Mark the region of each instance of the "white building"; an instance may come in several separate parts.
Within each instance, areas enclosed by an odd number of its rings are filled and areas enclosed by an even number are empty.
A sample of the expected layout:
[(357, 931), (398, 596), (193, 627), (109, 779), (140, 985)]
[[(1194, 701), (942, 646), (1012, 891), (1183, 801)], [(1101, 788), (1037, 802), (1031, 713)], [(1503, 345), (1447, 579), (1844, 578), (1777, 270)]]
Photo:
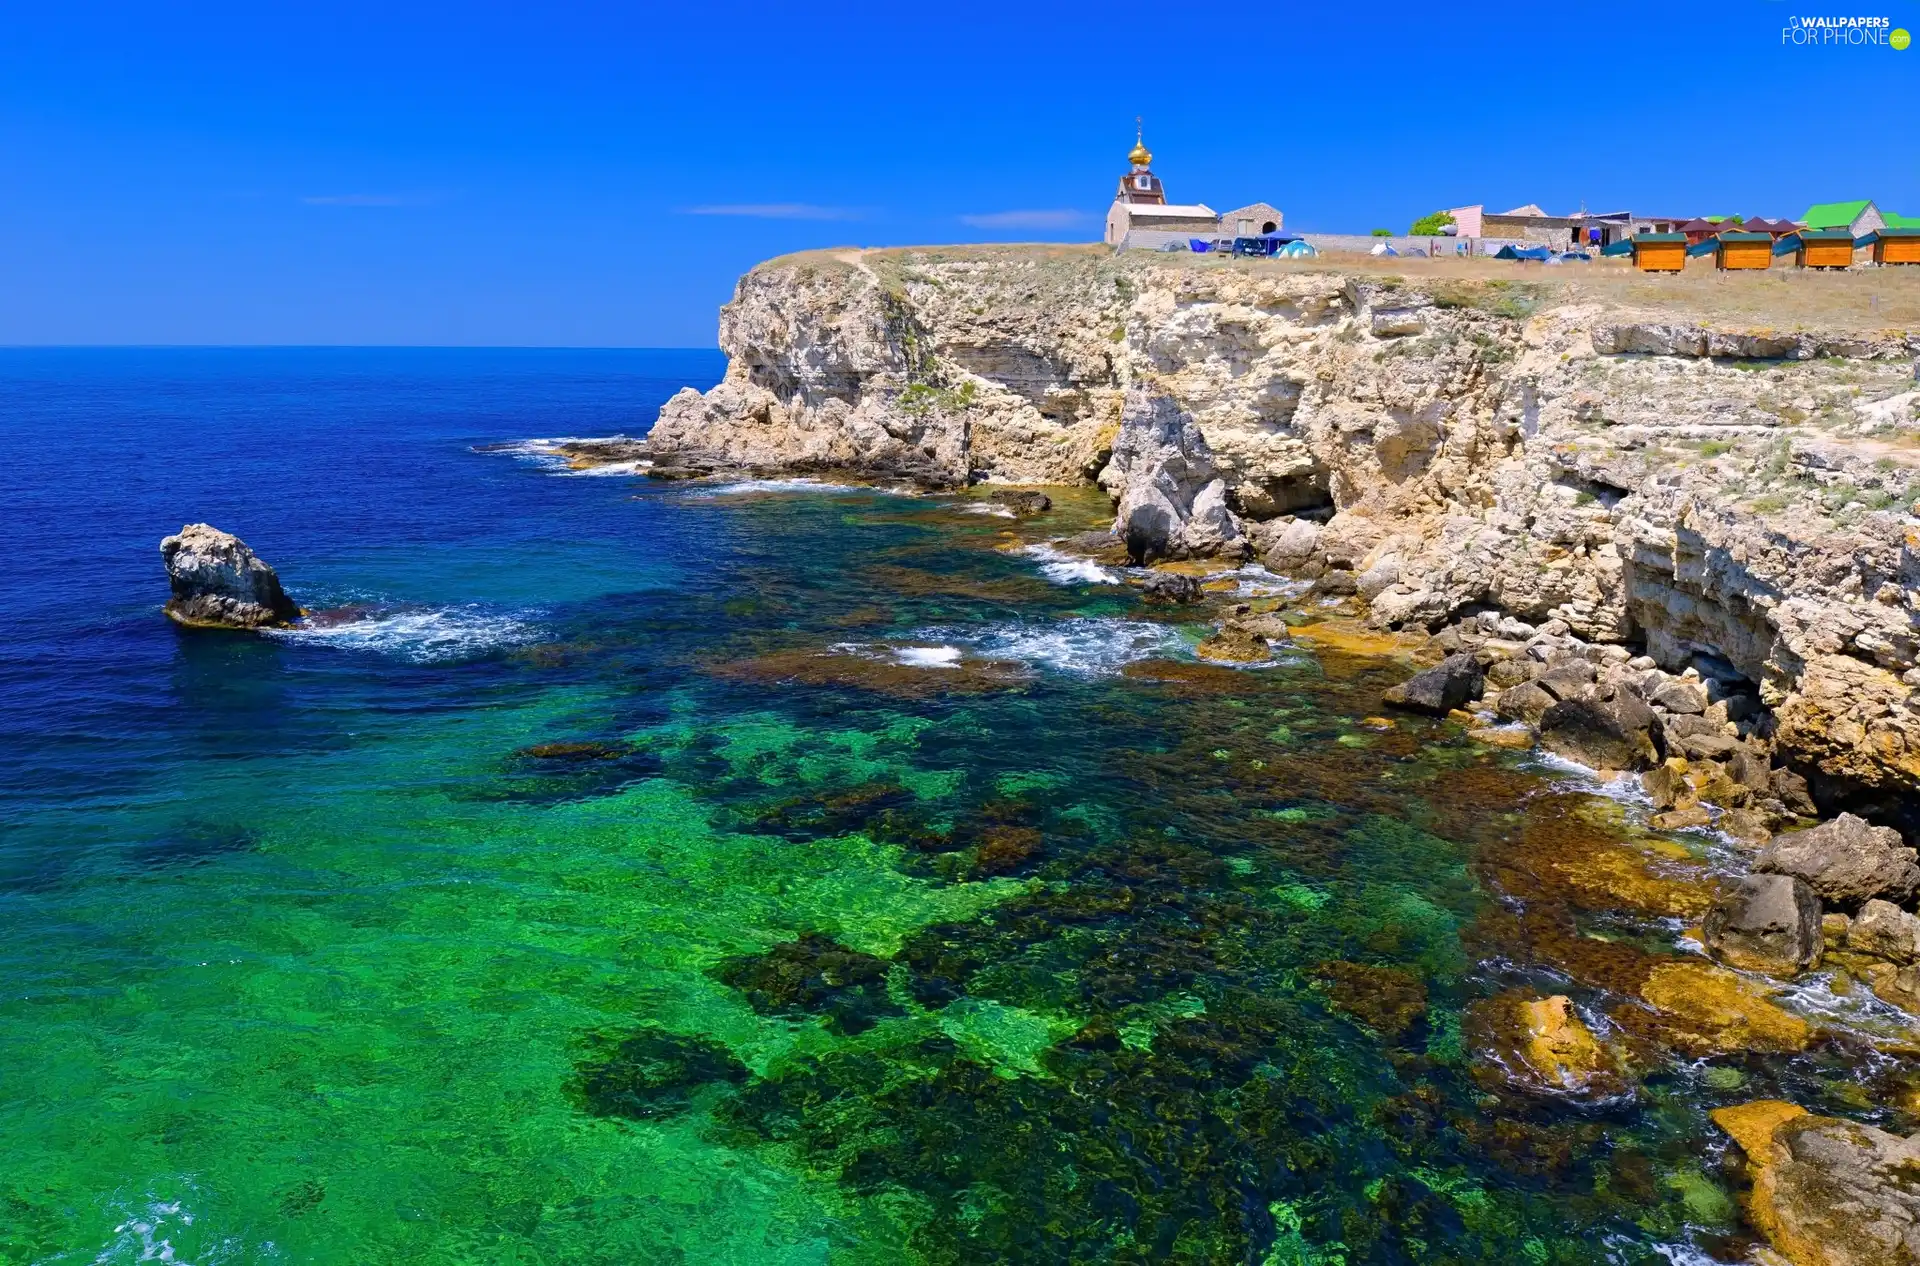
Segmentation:
[(1173, 242), (1183, 246), (1191, 239), (1213, 240), (1220, 237), (1247, 236), (1279, 231), (1283, 222), (1281, 212), (1267, 203), (1255, 203), (1222, 216), (1204, 204), (1174, 204), (1167, 202), (1161, 182), (1151, 169), (1152, 156), (1137, 134), (1136, 145), (1128, 155), (1130, 168), (1120, 179), (1106, 222), (1105, 242), (1117, 249), (1160, 249)]

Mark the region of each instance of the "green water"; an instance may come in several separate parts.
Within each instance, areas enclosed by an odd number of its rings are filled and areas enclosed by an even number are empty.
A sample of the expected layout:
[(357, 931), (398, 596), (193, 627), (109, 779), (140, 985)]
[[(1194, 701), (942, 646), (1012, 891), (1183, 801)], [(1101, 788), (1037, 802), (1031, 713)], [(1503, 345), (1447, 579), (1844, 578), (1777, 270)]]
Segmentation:
[[(596, 479), (564, 489), (674, 545), (679, 581), (634, 593), (606, 581), (540, 617), (537, 637), (432, 664), (329, 644), (186, 644), (170, 673), (268, 695), (244, 722), (212, 705), (174, 743), (113, 807), (42, 805), (33, 838), (97, 841), (9, 896), (9, 980), (0, 1009), (0, 1262), (598, 1263), (1131, 1262), (1251, 1263), (1705, 1261), (1739, 1225), (1701, 1110), (1714, 1099), (1697, 1077), (1657, 1074), (1631, 1103), (1592, 1107), (1504, 1092), (1475, 1077), (1460, 1017), (1471, 1001), (1520, 984), (1596, 995), (1500, 924), (1483, 858), (1513, 836), (1550, 780), (1434, 721), (1365, 726), (1398, 669), (1296, 653), (1261, 670), (1192, 668), (1198, 616), (1146, 609), (1122, 585), (1051, 583), (1036, 558), (1000, 548), (1098, 520), (1104, 505), (1083, 498), (1019, 527), (942, 501), (852, 493), (711, 497)], [(953, 646), (1008, 673), (897, 663), (900, 646)], [(1644, 919), (1613, 933), (1672, 933)]]

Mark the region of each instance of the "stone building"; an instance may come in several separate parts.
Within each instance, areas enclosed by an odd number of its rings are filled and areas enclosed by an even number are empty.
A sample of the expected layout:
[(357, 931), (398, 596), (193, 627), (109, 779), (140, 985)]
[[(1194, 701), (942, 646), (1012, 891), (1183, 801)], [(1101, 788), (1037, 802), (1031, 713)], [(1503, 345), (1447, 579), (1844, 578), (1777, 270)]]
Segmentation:
[(1168, 204), (1161, 181), (1151, 170), (1152, 157), (1138, 133), (1135, 146), (1128, 155), (1130, 169), (1121, 176), (1106, 222), (1105, 242), (1119, 250), (1137, 247), (1157, 249), (1169, 242), (1183, 243), (1193, 237), (1212, 239), (1221, 233), (1221, 217), (1205, 204)]

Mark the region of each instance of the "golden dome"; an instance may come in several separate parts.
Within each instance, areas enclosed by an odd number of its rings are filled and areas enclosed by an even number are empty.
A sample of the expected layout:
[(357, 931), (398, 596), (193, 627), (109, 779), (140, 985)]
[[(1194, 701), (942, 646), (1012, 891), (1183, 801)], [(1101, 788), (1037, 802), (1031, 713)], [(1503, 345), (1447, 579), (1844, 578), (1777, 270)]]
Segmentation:
[(1143, 143), (1141, 128), (1141, 120), (1137, 119), (1136, 144), (1127, 157), (1133, 165), (1140, 167), (1151, 166), (1152, 156)]

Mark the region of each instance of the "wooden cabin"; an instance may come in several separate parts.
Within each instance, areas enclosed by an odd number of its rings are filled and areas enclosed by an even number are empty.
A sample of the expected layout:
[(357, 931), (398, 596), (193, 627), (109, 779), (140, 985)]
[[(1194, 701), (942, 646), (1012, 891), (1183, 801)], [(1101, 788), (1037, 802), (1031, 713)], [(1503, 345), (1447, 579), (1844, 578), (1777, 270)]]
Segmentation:
[(1854, 239), (1851, 230), (1846, 228), (1804, 229), (1797, 234), (1798, 246), (1795, 252), (1795, 265), (1805, 268), (1849, 268), (1853, 261)]
[(1877, 264), (1920, 264), (1920, 228), (1901, 228), (1883, 227), (1874, 232), (1872, 246), (1872, 259)]
[(1688, 238), (1683, 232), (1643, 233), (1631, 237), (1634, 266), (1644, 272), (1681, 272), (1685, 267)]
[(1714, 254), (1716, 269), (1723, 270), (1767, 269), (1771, 264), (1773, 244), (1771, 233), (1738, 231), (1721, 232), (1716, 238)]

